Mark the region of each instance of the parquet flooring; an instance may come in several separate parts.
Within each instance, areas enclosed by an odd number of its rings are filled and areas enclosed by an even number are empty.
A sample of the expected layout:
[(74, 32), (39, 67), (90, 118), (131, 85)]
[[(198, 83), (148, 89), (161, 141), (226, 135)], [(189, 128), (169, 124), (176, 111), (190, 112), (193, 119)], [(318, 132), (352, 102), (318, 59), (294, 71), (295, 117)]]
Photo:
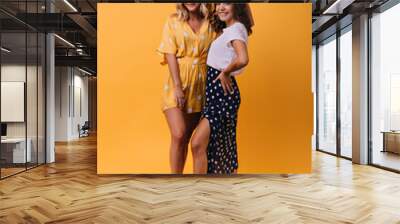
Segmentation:
[(5, 168), (3, 168), (5, 167), (1, 168), (1, 173), (2, 177), (6, 177), (14, 174), (25, 170), (25, 167), (21, 168), (7, 168), (9, 167)]
[(308, 175), (290, 175), (286, 177), (278, 175), (240, 175), (229, 177), (216, 177), (138, 176), (128, 175), (106, 176), (96, 176), (96, 142), (94, 137), (90, 137), (66, 144), (56, 144), (56, 163), (42, 166), (24, 173), (0, 181), (0, 223), (211, 223), (215, 224), (220, 223), (366, 223), (377, 224), (400, 223), (400, 175), (368, 166), (354, 165), (349, 161), (318, 152), (313, 153), (313, 173)]

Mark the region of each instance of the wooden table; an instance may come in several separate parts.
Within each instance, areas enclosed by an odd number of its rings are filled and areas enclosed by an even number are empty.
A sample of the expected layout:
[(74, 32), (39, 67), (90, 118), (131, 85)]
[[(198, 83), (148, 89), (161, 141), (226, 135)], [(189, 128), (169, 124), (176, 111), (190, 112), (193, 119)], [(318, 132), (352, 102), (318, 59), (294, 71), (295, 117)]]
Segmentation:
[(385, 131), (380, 133), (383, 133), (383, 148), (382, 152), (390, 152), (398, 154), (400, 154), (400, 131)]

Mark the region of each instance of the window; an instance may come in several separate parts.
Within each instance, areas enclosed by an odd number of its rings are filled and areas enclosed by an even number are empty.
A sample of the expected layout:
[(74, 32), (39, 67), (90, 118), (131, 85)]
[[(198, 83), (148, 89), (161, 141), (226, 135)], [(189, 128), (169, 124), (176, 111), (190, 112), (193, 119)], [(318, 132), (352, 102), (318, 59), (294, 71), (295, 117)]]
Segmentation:
[(336, 153), (336, 75), (336, 36), (333, 36), (326, 41), (319, 45), (318, 50), (318, 109), (318, 149), (332, 153)]
[(371, 103), (370, 119), (371, 121), (370, 129), (372, 145), (370, 156), (371, 161), (373, 164), (397, 170), (400, 170), (400, 99), (400, 65), (399, 61), (400, 55), (400, 30), (397, 28), (400, 20), (400, 5), (397, 5), (381, 13), (375, 14), (371, 19)]
[(345, 157), (352, 158), (352, 37), (351, 26), (350, 26), (343, 31), (340, 37), (340, 123), (340, 144), (341, 142), (340, 150), (340, 154)]

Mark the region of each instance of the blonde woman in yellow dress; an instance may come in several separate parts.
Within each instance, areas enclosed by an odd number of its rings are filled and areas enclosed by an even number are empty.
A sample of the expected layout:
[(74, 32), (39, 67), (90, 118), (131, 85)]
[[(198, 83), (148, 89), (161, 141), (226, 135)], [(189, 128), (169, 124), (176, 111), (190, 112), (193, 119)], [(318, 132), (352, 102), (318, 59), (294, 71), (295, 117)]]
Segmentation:
[[(167, 64), (169, 69), (169, 73), (164, 84), (162, 106), (169, 128), (171, 136), (170, 155), (170, 164), (171, 172), (175, 174), (179, 174), (183, 172), (188, 150), (188, 144), (194, 130), (198, 123), (204, 100), (206, 76), (206, 62), (208, 49), (215, 36), (209, 21), (212, 5), (203, 3), (177, 3), (177, 12), (169, 17), (168, 17), (164, 27), (161, 44), (157, 50), (163, 57), (161, 64)], [(207, 170), (207, 156), (205, 151), (192, 151), (193, 159), (193, 173), (205, 173)]]

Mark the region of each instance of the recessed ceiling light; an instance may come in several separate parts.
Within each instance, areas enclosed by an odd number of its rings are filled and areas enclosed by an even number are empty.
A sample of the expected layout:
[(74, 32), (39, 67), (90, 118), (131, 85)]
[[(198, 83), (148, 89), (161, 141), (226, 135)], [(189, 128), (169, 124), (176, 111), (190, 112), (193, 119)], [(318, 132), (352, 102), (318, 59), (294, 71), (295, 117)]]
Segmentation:
[(84, 73), (88, 75), (92, 76), (93, 74), (85, 70), (78, 67), (78, 71), (79, 70)]
[(337, 0), (327, 8), (322, 14), (341, 14), (343, 13), (343, 9), (347, 7), (355, 1), (356, 0)]
[(70, 42), (60, 36), (56, 34), (53, 35), (65, 43), (73, 48), (75, 48), (75, 45), (74, 45)]
[(8, 53), (9, 53), (12, 51), (4, 47), (1, 47), (1, 49), (0, 47), (1, 51)]
[(68, 0), (64, 0), (64, 3), (68, 5), (74, 12), (78, 12), (78, 11)]

